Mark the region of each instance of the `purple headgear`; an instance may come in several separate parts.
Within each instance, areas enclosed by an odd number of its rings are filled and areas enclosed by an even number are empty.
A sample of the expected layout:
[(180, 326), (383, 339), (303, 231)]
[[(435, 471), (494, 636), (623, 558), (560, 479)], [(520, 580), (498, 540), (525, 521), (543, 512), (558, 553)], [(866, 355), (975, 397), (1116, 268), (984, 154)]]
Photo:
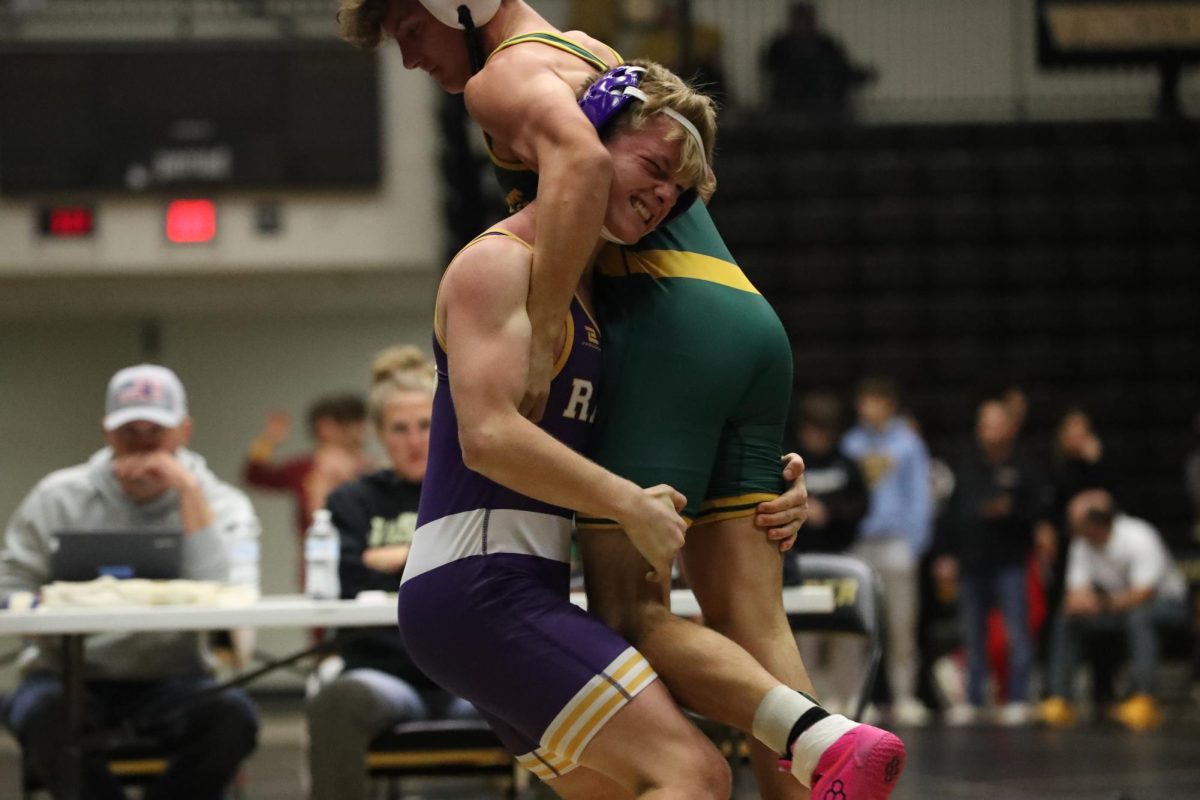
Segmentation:
[(620, 65), (605, 72), (588, 88), (578, 103), (585, 115), (597, 130), (601, 131), (634, 99), (645, 101), (647, 97), (638, 88), (645, 73), (645, 68), (638, 66)]
[[(600, 133), (634, 100), (645, 102), (648, 97), (638, 88), (646, 71), (645, 67), (630, 65), (620, 65), (606, 71), (586, 90), (579, 101), (579, 105), (584, 114)], [(664, 220), (664, 225), (687, 211), (699, 196), (695, 189), (690, 189), (680, 195), (675, 204)], [(704, 145), (699, 133), (691, 122), (673, 109), (665, 108), (661, 111), (679, 122), (698, 143), (703, 153)]]

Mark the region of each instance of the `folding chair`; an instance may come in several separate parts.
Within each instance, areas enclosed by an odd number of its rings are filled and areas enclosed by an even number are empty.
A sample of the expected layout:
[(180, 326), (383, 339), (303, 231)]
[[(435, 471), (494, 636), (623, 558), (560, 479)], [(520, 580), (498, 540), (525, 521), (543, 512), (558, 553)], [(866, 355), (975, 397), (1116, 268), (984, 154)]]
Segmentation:
[[(107, 759), (110, 772), (125, 786), (147, 786), (155, 782), (165, 771), (170, 752), (156, 739), (150, 737), (132, 736), (107, 737), (103, 740), (86, 742), (87, 749), (100, 752)], [(31, 768), (22, 753), (20, 773), (22, 797), (29, 800), (38, 792), (46, 789)]]
[(882, 607), (882, 590), (878, 577), (866, 562), (848, 555), (815, 553), (802, 553), (794, 557), (795, 570), (786, 571), (788, 585), (829, 585), (833, 591), (836, 609), (830, 613), (797, 613), (788, 615), (791, 628), (798, 633), (844, 633), (864, 636), (868, 641), (868, 653), (865, 673), (853, 719), (861, 719), (876, 679), (881, 661), (885, 631), (885, 618)]
[(400, 797), (398, 781), (406, 777), (471, 776), (506, 776), (504, 797), (515, 798), (523, 777), (514, 760), (488, 725), (483, 720), (432, 720), (399, 724), (375, 738), (371, 743), (366, 759), (366, 767), (370, 778), (389, 780), (389, 797)]

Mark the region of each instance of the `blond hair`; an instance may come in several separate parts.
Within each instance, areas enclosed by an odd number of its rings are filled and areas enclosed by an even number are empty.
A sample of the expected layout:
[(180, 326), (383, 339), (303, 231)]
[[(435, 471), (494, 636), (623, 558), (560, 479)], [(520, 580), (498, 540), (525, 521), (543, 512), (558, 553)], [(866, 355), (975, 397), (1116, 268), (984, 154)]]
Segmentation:
[(377, 354), (371, 365), (372, 383), (369, 398), (369, 407), (372, 420), (376, 425), (380, 424), (385, 406), (398, 391), (422, 392), (432, 395), (437, 387), (436, 367), (417, 346), (409, 345), (397, 345), (386, 349)]
[(383, 21), (391, 0), (341, 0), (336, 16), (340, 35), (342, 39), (357, 47), (364, 49), (372, 49), (379, 45), (383, 37)]
[[(681, 141), (681, 174), (703, 197), (715, 187), (709, 169), (715, 148), (717, 114), (714, 101), (663, 65), (650, 60), (637, 59), (627, 62), (628, 66), (642, 67), (645, 71), (637, 87), (646, 95), (646, 102), (632, 102), (605, 134), (606, 138), (614, 133), (640, 130), (665, 109), (671, 109), (692, 123), (700, 135), (701, 142), (697, 142), (680, 124), (673, 125), (666, 137), (667, 141)], [(581, 90), (580, 96), (595, 81), (590, 80)]]

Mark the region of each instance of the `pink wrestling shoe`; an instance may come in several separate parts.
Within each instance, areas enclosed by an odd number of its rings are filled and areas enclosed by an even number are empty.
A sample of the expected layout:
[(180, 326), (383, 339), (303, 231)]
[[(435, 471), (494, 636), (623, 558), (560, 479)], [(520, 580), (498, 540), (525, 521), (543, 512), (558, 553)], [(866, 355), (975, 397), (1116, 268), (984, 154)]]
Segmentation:
[(892, 792), (904, 767), (905, 747), (902, 741), (894, 734), (869, 725), (859, 724), (844, 734), (822, 754), (812, 775), (811, 800), (885, 800)]

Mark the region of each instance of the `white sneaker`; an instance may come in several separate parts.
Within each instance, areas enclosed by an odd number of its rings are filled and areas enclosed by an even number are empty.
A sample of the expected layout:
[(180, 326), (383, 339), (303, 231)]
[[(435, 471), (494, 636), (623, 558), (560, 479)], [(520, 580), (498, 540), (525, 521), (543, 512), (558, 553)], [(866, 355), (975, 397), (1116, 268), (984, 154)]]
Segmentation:
[(979, 707), (966, 703), (952, 705), (943, 715), (943, 721), (947, 726), (958, 727), (979, 725), (982, 721), (982, 711)]
[(1032, 724), (1035, 718), (1033, 706), (1028, 703), (1012, 702), (1006, 704), (997, 711), (996, 720), (999, 725), (1010, 727), (1018, 727)]
[(933, 680), (938, 691), (952, 706), (967, 703), (967, 689), (965, 672), (960, 661), (952, 656), (943, 656), (935, 661), (933, 667)]
[(892, 723), (891, 707), (872, 703), (867, 705), (859, 722), (876, 727), (889, 727)]
[(906, 697), (892, 703), (892, 717), (896, 725), (914, 727), (928, 725), (930, 718), (930, 713), (927, 707), (914, 697)]

